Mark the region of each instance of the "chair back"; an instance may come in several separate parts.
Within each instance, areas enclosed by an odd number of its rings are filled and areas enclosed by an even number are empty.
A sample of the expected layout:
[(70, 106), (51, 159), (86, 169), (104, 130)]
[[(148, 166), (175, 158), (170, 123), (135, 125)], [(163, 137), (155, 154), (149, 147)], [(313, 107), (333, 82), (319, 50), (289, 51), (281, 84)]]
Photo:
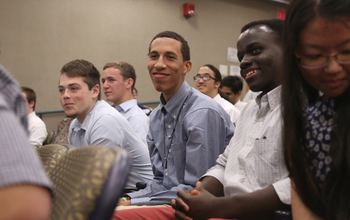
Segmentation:
[(69, 128), (71, 123), (74, 119), (75, 118), (70, 118), (64, 117), (59, 123), (57, 127), (56, 134), (53, 139), (52, 142), (52, 143), (59, 144), (68, 144), (68, 140)]
[(70, 151), (63, 156), (57, 163), (57, 164), (48, 174), (52, 181), (54, 186), (54, 192), (53, 205), (51, 219), (54, 220), (79, 219), (83, 220), (87, 219), (94, 220), (110, 220), (124, 189), (131, 166), (131, 159), (127, 152), (123, 149), (118, 147), (114, 148), (110, 148), (99, 146), (84, 146)]
[(53, 143), (54, 138), (56, 134), (56, 132), (52, 130), (47, 130), (47, 136), (44, 142), (43, 141), (43, 145), (47, 145)]
[(45, 145), (35, 149), (37, 150), (37, 151), (42, 162), (47, 173), (57, 165), (58, 160), (62, 158), (62, 156), (66, 154), (69, 148), (68, 146), (56, 144), (48, 144), (50, 145)]

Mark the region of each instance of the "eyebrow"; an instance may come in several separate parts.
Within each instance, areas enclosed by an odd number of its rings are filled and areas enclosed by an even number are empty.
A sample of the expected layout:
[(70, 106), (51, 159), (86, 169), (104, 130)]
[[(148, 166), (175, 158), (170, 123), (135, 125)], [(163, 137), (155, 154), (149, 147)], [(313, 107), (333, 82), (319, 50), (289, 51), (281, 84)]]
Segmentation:
[[(176, 53), (172, 51), (165, 51), (165, 54), (170, 54), (178, 56), (177, 53)], [(159, 52), (155, 50), (154, 51), (150, 51), (149, 54), (155, 54), (153, 53), (159, 54)]]
[[(306, 47), (319, 49), (323, 49), (324, 47), (321, 45), (319, 45), (311, 43), (307, 43), (300, 46)], [(350, 38), (348, 39), (347, 39), (336, 45), (336, 47), (340, 47), (346, 44), (350, 43)]]
[[(67, 85), (69, 86), (67, 87), (76, 86), (80, 86), (80, 84), (76, 83), (72, 83)], [(59, 85), (58, 87), (60, 88), (61, 86), (61, 88), (65, 86)]]
[(202, 73), (204, 74), (197, 73), (196, 76), (201, 75), (199, 76), (203, 75), (207, 75), (212, 76), (208, 73)]

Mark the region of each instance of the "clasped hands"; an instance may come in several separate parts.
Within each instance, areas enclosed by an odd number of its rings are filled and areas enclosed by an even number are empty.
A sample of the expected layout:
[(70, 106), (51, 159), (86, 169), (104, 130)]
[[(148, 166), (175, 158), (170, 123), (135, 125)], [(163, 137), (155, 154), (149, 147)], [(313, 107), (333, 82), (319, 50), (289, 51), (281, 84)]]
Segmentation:
[(213, 195), (206, 190), (202, 186), (202, 182), (197, 181), (195, 189), (186, 191), (186, 192), (181, 189), (177, 191), (178, 198), (171, 201), (171, 206), (175, 209), (174, 216), (180, 220), (202, 220), (211, 218), (216, 216), (215, 212), (219, 210), (215, 206), (218, 198)]

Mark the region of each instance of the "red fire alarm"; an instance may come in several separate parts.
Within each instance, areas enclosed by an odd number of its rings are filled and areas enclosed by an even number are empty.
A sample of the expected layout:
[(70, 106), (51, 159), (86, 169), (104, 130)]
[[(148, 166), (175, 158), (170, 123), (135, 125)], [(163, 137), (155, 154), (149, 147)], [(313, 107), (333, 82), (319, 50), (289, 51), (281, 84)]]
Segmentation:
[(183, 12), (185, 17), (191, 17), (195, 15), (195, 5), (192, 3), (187, 3), (183, 4)]

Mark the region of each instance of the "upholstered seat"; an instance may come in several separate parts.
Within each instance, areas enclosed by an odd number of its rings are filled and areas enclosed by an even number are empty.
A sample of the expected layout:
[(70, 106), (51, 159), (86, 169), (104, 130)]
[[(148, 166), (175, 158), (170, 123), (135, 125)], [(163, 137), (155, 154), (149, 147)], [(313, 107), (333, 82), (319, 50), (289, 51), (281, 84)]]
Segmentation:
[(59, 123), (57, 127), (57, 130), (55, 135), (52, 141), (52, 143), (59, 144), (68, 144), (68, 141), (69, 127), (71, 123), (74, 119), (75, 118), (70, 118), (64, 117)]
[(52, 130), (48, 130), (47, 133), (48, 133), (47, 137), (43, 143), (43, 145), (51, 144), (53, 141), (56, 134), (56, 132)]
[(69, 146), (69, 145), (49, 144), (50, 145), (45, 145), (40, 147), (36, 149), (42, 162), (47, 173), (56, 166), (59, 159), (63, 157), (62, 156), (66, 154), (70, 147)]
[(53, 220), (86, 219), (97, 220), (111, 219), (114, 210), (122, 194), (131, 166), (131, 159), (127, 152), (123, 149), (118, 147), (114, 148), (110, 148), (99, 146), (84, 146), (70, 151), (63, 156), (57, 163), (57, 164), (48, 174), (54, 185), (54, 194), (52, 214), (51, 219)]

